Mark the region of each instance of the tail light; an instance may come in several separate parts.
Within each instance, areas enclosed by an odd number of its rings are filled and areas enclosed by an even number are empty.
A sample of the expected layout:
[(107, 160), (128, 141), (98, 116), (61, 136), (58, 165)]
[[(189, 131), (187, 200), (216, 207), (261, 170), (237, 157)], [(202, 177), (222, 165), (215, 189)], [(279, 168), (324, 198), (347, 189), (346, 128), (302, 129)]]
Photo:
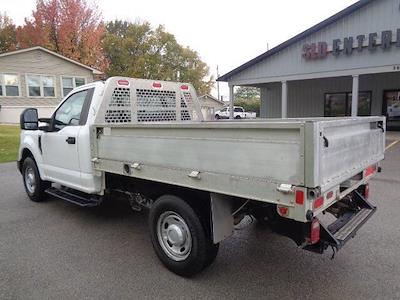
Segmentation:
[(303, 205), (304, 203), (304, 192), (301, 190), (296, 190), (295, 196), (295, 200), (296, 204)]
[(315, 217), (311, 223), (310, 238), (310, 242), (311, 244), (315, 244), (319, 242), (320, 238), (320, 224), (318, 219), (316, 218)]
[(184, 90), (188, 90), (189, 89), (188, 85), (181, 85), (181, 89)]
[(367, 177), (375, 173), (377, 168), (376, 169), (376, 165), (372, 165), (368, 167), (364, 170), (364, 177)]
[(369, 199), (369, 195), (370, 191), (369, 187), (369, 183), (368, 182), (365, 186), (364, 191), (364, 197), (365, 199)]
[(366, 200), (368, 200), (370, 191), (369, 188), (369, 183), (366, 184), (361, 186), (360, 187), (358, 190)]

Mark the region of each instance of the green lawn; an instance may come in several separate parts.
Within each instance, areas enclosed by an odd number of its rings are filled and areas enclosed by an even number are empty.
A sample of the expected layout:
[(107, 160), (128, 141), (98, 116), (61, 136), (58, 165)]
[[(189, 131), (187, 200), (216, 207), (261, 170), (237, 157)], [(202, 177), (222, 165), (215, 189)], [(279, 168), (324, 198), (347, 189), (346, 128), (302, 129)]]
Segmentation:
[(0, 163), (5, 162), (16, 161), (18, 153), (19, 139), (20, 128), (16, 126), (0, 125)]

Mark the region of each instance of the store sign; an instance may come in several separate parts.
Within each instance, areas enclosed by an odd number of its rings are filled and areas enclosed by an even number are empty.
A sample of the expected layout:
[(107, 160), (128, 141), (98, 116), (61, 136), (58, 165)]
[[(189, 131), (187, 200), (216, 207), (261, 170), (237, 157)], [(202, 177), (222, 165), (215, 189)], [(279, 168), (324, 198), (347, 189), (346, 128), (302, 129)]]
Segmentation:
[(302, 57), (308, 60), (324, 59), (329, 55), (338, 56), (343, 55), (352, 55), (354, 51), (361, 52), (365, 49), (372, 52), (373, 51), (380, 47), (382, 49), (387, 50), (393, 47), (400, 48), (400, 28), (394, 32), (391, 30), (382, 31), (379, 36), (377, 32), (366, 35), (359, 35), (355, 37), (347, 37), (343, 39), (334, 39), (331, 45), (324, 41), (316, 43), (306, 44), (303, 47)]

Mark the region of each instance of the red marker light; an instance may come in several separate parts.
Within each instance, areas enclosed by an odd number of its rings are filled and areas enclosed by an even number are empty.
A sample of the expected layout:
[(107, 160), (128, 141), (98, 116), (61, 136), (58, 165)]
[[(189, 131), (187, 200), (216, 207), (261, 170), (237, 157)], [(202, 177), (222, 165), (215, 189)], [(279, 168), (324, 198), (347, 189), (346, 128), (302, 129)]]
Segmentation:
[(154, 82), (153, 85), (154, 88), (161, 88), (162, 86), (162, 84), (158, 82)]
[(129, 86), (129, 81), (124, 79), (120, 79), (122, 80), (118, 80), (117, 83), (118, 85), (125, 86)]
[(301, 190), (296, 190), (295, 199), (296, 204), (303, 205), (304, 203), (304, 192)]
[(181, 88), (183, 90), (188, 90), (189, 89), (188, 85), (182, 85)]

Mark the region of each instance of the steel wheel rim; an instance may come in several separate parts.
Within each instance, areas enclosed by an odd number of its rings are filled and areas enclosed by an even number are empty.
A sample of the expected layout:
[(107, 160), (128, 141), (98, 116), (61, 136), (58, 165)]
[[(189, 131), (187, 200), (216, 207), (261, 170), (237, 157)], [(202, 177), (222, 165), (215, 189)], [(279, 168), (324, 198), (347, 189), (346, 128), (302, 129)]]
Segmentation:
[(34, 171), (32, 167), (27, 167), (25, 170), (25, 175), (24, 173), (25, 179), (25, 185), (28, 191), (32, 194), (35, 192), (36, 186), (36, 180)]
[(158, 219), (157, 224), (157, 233), (158, 241), (164, 252), (167, 256), (175, 261), (183, 261), (190, 255), (192, 247), (192, 239), (190, 231), (188, 226), (184, 220), (180, 215), (172, 211), (168, 211), (161, 214)]

